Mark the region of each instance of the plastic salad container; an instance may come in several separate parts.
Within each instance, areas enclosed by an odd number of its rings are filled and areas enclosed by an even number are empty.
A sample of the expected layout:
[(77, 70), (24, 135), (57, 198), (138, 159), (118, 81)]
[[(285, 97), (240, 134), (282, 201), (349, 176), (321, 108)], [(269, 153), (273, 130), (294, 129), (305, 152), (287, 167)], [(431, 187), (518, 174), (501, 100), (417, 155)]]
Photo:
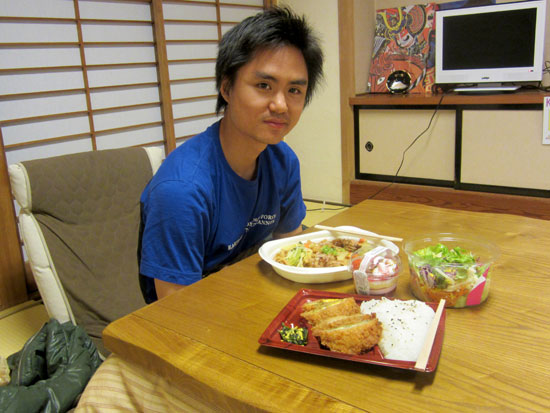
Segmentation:
[(487, 299), (489, 292), (494, 265), (500, 254), (497, 246), (490, 242), (476, 238), (465, 237), (449, 233), (440, 233), (427, 235), (407, 241), (404, 246), (408, 259), (410, 271), (410, 281), (413, 294), (420, 300), (430, 302), (437, 302), (441, 299), (446, 299), (446, 307), (455, 308), (461, 308), (480, 304)]
[(392, 250), (384, 246), (380, 245), (374, 248), (370, 247), (360, 249), (352, 253), (350, 260), (350, 271), (353, 275), (354, 285), (358, 294), (367, 295), (391, 295), (396, 290), (398, 278), (401, 268), (401, 261), (397, 251)]

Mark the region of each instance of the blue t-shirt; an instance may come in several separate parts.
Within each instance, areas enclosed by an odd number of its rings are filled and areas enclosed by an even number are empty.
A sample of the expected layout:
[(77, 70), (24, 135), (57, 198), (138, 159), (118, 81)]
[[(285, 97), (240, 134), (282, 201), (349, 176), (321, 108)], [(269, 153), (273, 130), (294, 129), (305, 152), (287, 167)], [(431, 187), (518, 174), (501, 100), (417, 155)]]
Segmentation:
[(283, 233), (292, 231), (299, 227), (305, 216), (305, 206), (302, 198), (298, 157), (285, 142), (269, 146), (259, 155), (256, 178), (251, 181), (242, 178), (235, 173), (225, 159), (219, 139), (219, 121), (205, 131), (182, 144), (167, 157), (155, 175), (146, 187), (141, 197), (143, 227), (140, 270), (142, 282), (153, 284), (152, 278), (183, 285), (189, 285), (201, 279), (207, 273), (223, 264), (231, 261), (242, 252), (256, 245), (274, 232)]

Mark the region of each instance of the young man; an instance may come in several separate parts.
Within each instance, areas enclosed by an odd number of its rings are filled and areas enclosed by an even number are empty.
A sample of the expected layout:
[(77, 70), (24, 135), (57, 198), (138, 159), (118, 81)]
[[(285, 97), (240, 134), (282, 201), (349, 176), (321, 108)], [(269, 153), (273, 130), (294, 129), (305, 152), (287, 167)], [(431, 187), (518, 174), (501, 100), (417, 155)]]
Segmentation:
[(184, 143), (169, 155), (142, 194), (142, 227), (140, 269), (140, 281), (146, 302), (152, 302), (196, 281), (241, 257), (268, 237), (283, 237), (300, 233), (305, 211), (301, 190), (299, 163), (297, 157), (283, 139), (297, 123), (322, 75), (323, 54), (317, 40), (305, 21), (287, 9), (273, 8), (246, 19), (225, 34), (219, 46), (216, 68), (216, 82), (218, 91), (217, 112), (223, 111), (223, 118), (205, 131)]

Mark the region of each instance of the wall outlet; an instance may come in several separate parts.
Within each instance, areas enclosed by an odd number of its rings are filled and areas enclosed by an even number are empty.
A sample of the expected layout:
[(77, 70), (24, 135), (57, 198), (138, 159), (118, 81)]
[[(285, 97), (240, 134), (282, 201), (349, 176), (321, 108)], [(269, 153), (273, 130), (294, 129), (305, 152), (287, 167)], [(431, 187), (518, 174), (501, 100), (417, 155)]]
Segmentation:
[(550, 96), (545, 96), (543, 102), (543, 127), (542, 144), (550, 144)]

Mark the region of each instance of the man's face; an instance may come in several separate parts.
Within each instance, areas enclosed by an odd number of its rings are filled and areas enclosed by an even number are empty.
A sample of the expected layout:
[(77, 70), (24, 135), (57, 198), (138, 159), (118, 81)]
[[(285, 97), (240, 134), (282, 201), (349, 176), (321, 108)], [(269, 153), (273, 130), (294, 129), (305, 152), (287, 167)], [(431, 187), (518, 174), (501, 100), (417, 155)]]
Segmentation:
[(250, 139), (263, 144), (277, 144), (297, 123), (304, 107), (308, 77), (307, 68), (302, 54), (297, 48), (289, 46), (259, 51), (252, 60), (238, 70), (232, 88), (228, 90), (226, 81), (222, 82), (221, 89), (222, 95), (228, 104), (225, 110), (224, 119), (228, 132), (241, 138)]

